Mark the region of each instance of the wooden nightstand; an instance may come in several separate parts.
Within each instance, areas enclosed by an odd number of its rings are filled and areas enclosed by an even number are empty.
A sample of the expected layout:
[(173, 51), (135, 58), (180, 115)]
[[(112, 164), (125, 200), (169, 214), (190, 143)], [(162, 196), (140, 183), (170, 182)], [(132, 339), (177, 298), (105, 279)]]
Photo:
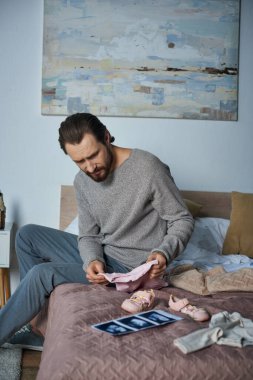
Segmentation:
[(12, 237), (12, 231), (13, 223), (6, 223), (5, 228), (4, 230), (0, 230), (0, 306), (2, 307), (7, 301), (10, 297), (10, 280), (9, 276), (10, 260), (11, 253)]

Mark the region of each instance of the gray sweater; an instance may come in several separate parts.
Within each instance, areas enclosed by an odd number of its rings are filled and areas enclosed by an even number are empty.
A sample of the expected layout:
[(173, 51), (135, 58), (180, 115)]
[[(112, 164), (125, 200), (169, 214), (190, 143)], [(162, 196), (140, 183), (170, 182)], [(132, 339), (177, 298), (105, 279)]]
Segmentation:
[(145, 262), (151, 252), (158, 251), (163, 253), (167, 259), (167, 264), (183, 250), (191, 235), (193, 228), (193, 218), (187, 209), (171, 176), (169, 168), (156, 157), (150, 153), (137, 149), (133, 149), (129, 158), (119, 167), (115, 170), (102, 182), (96, 182), (81, 171), (76, 175), (74, 183), (78, 205), (79, 225), (79, 233), (78, 242), (80, 254), (84, 263), (84, 270), (92, 260), (104, 261), (104, 254), (116, 259), (130, 270)]

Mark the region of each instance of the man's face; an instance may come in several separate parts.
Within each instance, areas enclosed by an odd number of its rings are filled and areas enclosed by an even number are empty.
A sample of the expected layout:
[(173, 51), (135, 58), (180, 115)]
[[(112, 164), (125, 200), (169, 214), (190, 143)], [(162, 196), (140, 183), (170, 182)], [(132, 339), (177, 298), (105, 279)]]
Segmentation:
[(77, 164), (80, 169), (96, 182), (100, 182), (105, 180), (112, 169), (113, 159), (113, 154), (110, 148), (109, 135), (106, 136), (106, 140), (105, 144), (98, 142), (95, 136), (91, 134), (87, 133), (79, 144), (74, 144), (66, 143), (65, 148), (67, 153), (73, 161)]

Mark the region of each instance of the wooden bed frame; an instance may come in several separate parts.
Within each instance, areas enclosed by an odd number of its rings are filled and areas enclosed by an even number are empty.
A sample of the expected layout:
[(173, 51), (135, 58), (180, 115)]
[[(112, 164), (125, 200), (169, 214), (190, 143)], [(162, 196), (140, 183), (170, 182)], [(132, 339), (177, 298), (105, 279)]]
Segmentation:
[[(204, 217), (213, 217), (224, 218), (229, 219), (231, 210), (231, 194), (226, 192), (193, 191), (183, 190), (182, 189), (181, 193), (184, 198), (191, 200), (198, 203), (202, 205), (201, 211), (199, 216)], [(77, 206), (76, 204), (74, 186), (61, 185), (61, 190), (60, 227), (62, 230), (66, 228), (77, 215)]]

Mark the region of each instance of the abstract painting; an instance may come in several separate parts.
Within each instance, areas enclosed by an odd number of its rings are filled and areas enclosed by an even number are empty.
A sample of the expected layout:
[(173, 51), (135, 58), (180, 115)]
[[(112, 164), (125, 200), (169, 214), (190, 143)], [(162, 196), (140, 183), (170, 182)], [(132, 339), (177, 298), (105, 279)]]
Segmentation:
[(238, 120), (238, 74), (240, 0), (234, 0), (126, 0), (44, 0), (43, 70), (42, 81), (42, 115), (66, 115), (78, 112), (87, 112), (102, 116), (110, 116), (220, 120)]

